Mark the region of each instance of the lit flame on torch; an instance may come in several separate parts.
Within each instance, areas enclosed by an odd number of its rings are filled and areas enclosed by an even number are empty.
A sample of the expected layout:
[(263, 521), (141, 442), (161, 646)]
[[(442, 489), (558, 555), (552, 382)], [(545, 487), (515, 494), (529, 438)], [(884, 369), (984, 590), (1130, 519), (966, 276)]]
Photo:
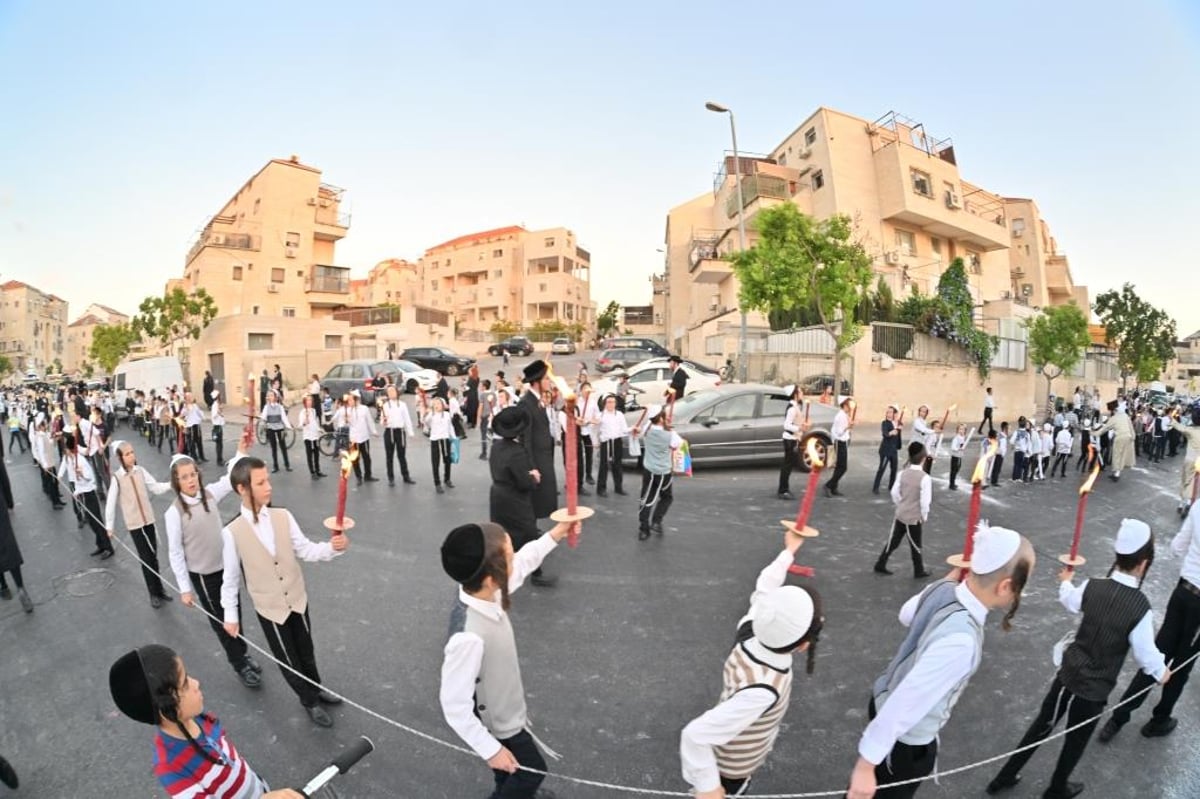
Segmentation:
[(340, 468), (342, 476), (348, 479), (353, 470), (353, 465), (358, 458), (359, 454), (357, 445), (352, 443), (348, 450), (343, 450), (341, 454), (341, 464)]
[(998, 451), (998, 443), (994, 443), (989, 446), (986, 457), (980, 458), (976, 465), (971, 482), (974, 483), (982, 483), (985, 477), (987, 465)]
[[(813, 437), (806, 444), (805, 451), (809, 459), (811, 467), (815, 469), (823, 468), (824, 464), (824, 459), (821, 452), (822, 448), (821, 442), (817, 438)], [(1198, 470), (1200, 470), (1200, 461), (1198, 461)]]
[(574, 400), (576, 395), (564, 378), (555, 374), (551, 365), (547, 363), (547, 371), (546, 375), (555, 387), (559, 394), (563, 397), (564, 401)]
[(1200, 457), (1198, 457), (1194, 464), (1194, 472), (1200, 476)]
[[(1097, 459), (1096, 464), (1089, 477), (1081, 486), (1079, 490), (1080, 495), (1090, 493), (1100, 472), (1100, 465)], [(1095, 446), (1089, 444), (1089, 459), (1095, 459)]]

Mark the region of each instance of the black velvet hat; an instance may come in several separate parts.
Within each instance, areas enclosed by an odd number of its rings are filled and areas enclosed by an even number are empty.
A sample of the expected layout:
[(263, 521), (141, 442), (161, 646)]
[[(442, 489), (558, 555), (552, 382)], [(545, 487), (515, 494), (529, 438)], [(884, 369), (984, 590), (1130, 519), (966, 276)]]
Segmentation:
[(478, 576), (483, 569), (486, 552), (485, 536), (482, 527), (478, 524), (467, 524), (455, 528), (448, 534), (441, 548), (442, 565), (446, 573), (457, 583), (466, 583)]
[(529, 383), (541, 380), (547, 373), (548, 367), (545, 361), (539, 359), (531, 362), (524, 367), (523, 372), (523, 378), (524, 382)]
[(119, 710), (131, 719), (147, 724), (154, 725), (159, 724), (159, 714), (153, 700), (143, 664), (137, 650), (132, 650), (117, 660), (110, 668), (109, 681), (111, 695)]
[(525, 433), (530, 424), (529, 415), (523, 407), (513, 405), (505, 408), (493, 417), (491, 425), (492, 431), (501, 438), (514, 439)]

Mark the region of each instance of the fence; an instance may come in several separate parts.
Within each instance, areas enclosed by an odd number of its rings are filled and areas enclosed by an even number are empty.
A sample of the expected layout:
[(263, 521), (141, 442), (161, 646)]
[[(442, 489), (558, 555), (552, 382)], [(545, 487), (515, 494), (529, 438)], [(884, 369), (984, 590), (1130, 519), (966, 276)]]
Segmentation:
[(347, 321), (351, 327), (401, 323), (401, 308), (394, 306), (381, 307), (358, 309), (346, 311), (337, 311), (333, 313), (333, 319), (340, 321)]
[(911, 325), (877, 322), (872, 324), (872, 352), (884, 354), (896, 360), (903, 360), (959, 366), (966, 366), (972, 363), (969, 353), (958, 344), (917, 332)]
[[(833, 357), (816, 354), (808, 354), (777, 352), (752, 352), (747, 355), (747, 381), (781, 385), (793, 383), (802, 385), (809, 381), (814, 387), (818, 386), (820, 377), (832, 379), (834, 362)], [(854, 371), (854, 358), (843, 357), (841, 371), (842, 380), (850, 384)], [(806, 393), (819, 393), (819, 387)]]
[(813, 326), (788, 331), (772, 333), (767, 336), (765, 342), (765, 348), (768, 353), (795, 353), (827, 356), (832, 356), (835, 351), (835, 342), (833, 338), (824, 327)]

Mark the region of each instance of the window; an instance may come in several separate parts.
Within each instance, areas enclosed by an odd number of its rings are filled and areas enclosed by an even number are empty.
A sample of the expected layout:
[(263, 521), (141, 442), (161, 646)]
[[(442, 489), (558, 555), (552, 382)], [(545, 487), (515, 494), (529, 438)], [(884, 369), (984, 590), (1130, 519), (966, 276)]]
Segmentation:
[(237, 281), (243, 280), (243, 266), (232, 266), (232, 280)]
[(499, 269), (495, 269), (497, 270), (493, 270), (493, 279), (499, 279), (503, 277), (503, 270)]
[(539, 291), (543, 293), (547, 291), (547, 283), (539, 283)]
[(342, 335), (324, 335), (324, 349), (340, 349), (342, 345)]
[(777, 163), (781, 166), (785, 166), (786, 168), (787, 163), (787, 159), (786, 154), (780, 154), (777, 158)]
[(968, 250), (964, 259), (968, 272), (972, 274), (982, 274), (981, 256), (977, 253)]
[(756, 394), (743, 394), (718, 403), (706, 416), (722, 422), (726, 421), (750, 419), (754, 418), (757, 396)]
[(763, 398), (763, 405), (761, 415), (764, 418), (773, 418), (782, 419), (785, 417), (790, 405), (790, 398), (780, 395), (774, 396), (767, 396)]
[(1026, 244), (1025, 243), (1024, 248), (1025, 253), (1027, 256), (1031, 254), (1030, 248), (1030, 244)]
[(296, 275), (299, 278), (303, 278), (304, 274), (303, 270), (297, 270)]
[(259, 212), (260, 204), (261, 200), (256, 198), (254, 202), (253, 209), (253, 213), (255, 216)]
[(915, 235), (912, 231), (897, 229), (895, 233), (895, 240), (896, 244), (903, 254), (909, 256), (916, 256), (917, 254)]
[(496, 249), (492, 251), (492, 258), (499, 258), (503, 256), (503, 249)]
[(1014, 218), (1012, 221), (1012, 233), (1015, 238), (1023, 235), (1025, 228), (1025, 222), (1023, 218)]
[(815, 127), (807, 130), (804, 135), (805, 146), (812, 146), (815, 142), (817, 137)]
[(437, 290), (437, 281), (435, 280), (431, 280), (430, 283), (431, 287), (431, 291), (436, 292)]
[(646, 370), (638, 372), (629, 377), (630, 384), (638, 384), (648, 382), (655, 382), (661, 380), (667, 379), (664, 369), (646, 369)]
[(911, 176), (913, 191), (920, 195), (931, 198), (933, 197), (932, 185), (929, 173), (918, 170), (911, 170)]
[(285, 240), (285, 246), (289, 248), (298, 248), (300, 244), (300, 234), (297, 232), (287, 232)]
[(555, 241), (554, 237), (548, 237), (544, 239), (544, 246), (547, 248), (553, 248), (555, 245)]
[(816, 191), (820, 189), (824, 186), (823, 172), (819, 170), (812, 175), (812, 190)]
[(493, 289), (489, 286), (486, 290), (486, 296), (488, 297), (492, 297), (493, 295)]
[(931, 237), (931, 248), (934, 254), (937, 258), (937, 260), (941, 260), (942, 250), (942, 239), (935, 237)]
[(282, 316), (286, 318), (296, 318), (296, 309), (293, 307), (282, 307)]
[(280, 283), (284, 282), (285, 276), (285, 269), (281, 268), (272, 268), (271, 273), (271, 283)]
[(269, 333), (249, 333), (247, 341), (247, 350), (273, 350), (273, 334)]

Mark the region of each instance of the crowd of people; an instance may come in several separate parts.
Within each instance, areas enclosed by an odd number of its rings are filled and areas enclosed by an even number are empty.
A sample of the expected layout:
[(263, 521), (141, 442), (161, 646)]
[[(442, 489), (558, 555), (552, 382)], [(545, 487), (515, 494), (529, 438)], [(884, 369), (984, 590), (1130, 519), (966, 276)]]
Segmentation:
[[(414, 485), (405, 452), (417, 427), (427, 434), (435, 491), (454, 489), (452, 468), (475, 427), (491, 479), (487, 521), (455, 526), (440, 547), (444, 571), (459, 588), (443, 656), (439, 701), (448, 724), (493, 771), (496, 797), (552, 796), (541, 784), (547, 765), (530, 725), (509, 609), (511, 596), (526, 582), (553, 587), (541, 566), (561, 541), (581, 533), (579, 517), (561, 518), (556, 446), (579, 494), (624, 495), (626, 446), (636, 450), (641, 476), (637, 539), (663, 534), (681, 438), (672, 428), (673, 400), (686, 394), (687, 375), (674, 355), (671, 387), (630, 424), (620, 394), (596, 395), (583, 368), (570, 384), (541, 361), (530, 362), (510, 386), (503, 372), (484, 380), (474, 368), (459, 386), (418, 393), (414, 413), (384, 379), (373, 414), (355, 393), (331, 399), (315, 379), (296, 410), (285, 407), (283, 378), (263, 386), (257, 420), (266, 425), (273, 464), (251, 455), (252, 436), (241, 436), (235, 457), (223, 462), (223, 400), (217, 387), (204, 386), (220, 478), (204, 484), (203, 409), (185, 388), (132, 394), (126, 407), (131, 433), (171, 453), (169, 480), (160, 482), (141, 464), (131, 443), (116, 438), (116, 413), (109, 396), (71, 388), (4, 397), (0, 414), (13, 432), (9, 441), (29, 450), (52, 508), (66, 507), (59, 486), (67, 486), (80, 526), (91, 525), (98, 559), (112, 557), (119, 515), (136, 549), (152, 608), (171, 601), (160, 577), (159, 539), (150, 495), (174, 494), (164, 517), (169, 566), (184, 605), (203, 608), (235, 674), (248, 689), (260, 688), (264, 675), (241, 636), (243, 616), (253, 612), (285, 680), (314, 725), (333, 726), (328, 709), (343, 700), (321, 686), (301, 561), (331, 561), (347, 552), (350, 536), (337, 528), (327, 542), (309, 539), (292, 513), (272, 502), (271, 473), (291, 469), (284, 435), (296, 413), (313, 479), (323, 476), (315, 439), (332, 429), (354, 453), (358, 483), (373, 482), (371, 440), (383, 437), (388, 483), (395, 486), (394, 461), (405, 484)], [(1084, 787), (1068, 779), (1088, 744), (1129, 651), (1141, 669), (1099, 737), (1111, 742), (1156, 681), (1167, 686), (1142, 734), (1154, 738), (1174, 731), (1172, 709), (1190, 672), (1200, 630), (1200, 541), (1188, 491), (1181, 490), (1182, 527), (1170, 547), (1185, 563), (1158, 637), (1141, 584), (1153, 562), (1155, 538), (1146, 523), (1126, 518), (1115, 532), (1113, 572), (1075, 587), (1072, 569), (1061, 572), (1060, 601), (1083, 619), (1073, 641), (1063, 645), (1057, 675), (1021, 746), (1043, 741), (1062, 717), (1078, 728), (1067, 735), (1046, 798), (1075, 797)], [(1003, 610), (1007, 630), (1036, 561), (1030, 541), (1015, 530), (982, 524), (969, 562), (915, 594), (899, 612), (907, 636), (874, 685), (847, 796), (911, 797), (936, 765), (939, 733), (982, 659), (983, 626), (990, 610)], [(782, 550), (760, 574), (726, 660), (717, 704), (684, 726), (679, 742), (683, 778), (704, 799), (743, 794), (769, 754), (788, 710), (795, 654), (806, 653), (809, 674), (824, 621), (823, 601), (814, 587), (785, 584), (804, 531), (788, 529)], [(1117, 480), (1139, 454), (1155, 463), (1187, 450), (1187, 461), (1200, 456), (1200, 406), (1157, 409), (1137, 394), (1111, 401), (1102, 410), (1078, 396), (1040, 419), (993, 422), (997, 407), (988, 389), (981, 446), (989, 485), (999, 486), (1005, 457), (1012, 451), (1011, 481), (1049, 480), (1080, 453), (1076, 468), (1100, 467)], [(133, 650), (114, 664), (109, 677), (115, 703), (130, 718), (156, 726), (155, 773), (169, 795), (292, 798), (295, 792), (270, 789), (233, 747), (216, 717), (205, 713), (199, 685), (176, 652), (153, 644)], [(904, 408), (885, 408), (874, 491), (879, 492), (885, 470), (896, 517), (874, 571), (889, 575), (888, 556), (907, 541), (916, 578), (932, 577), (922, 558), (921, 528), (930, 513), (934, 465), (944, 454), (942, 425), (921, 405), (905, 447)], [(841, 497), (857, 410), (851, 397), (843, 398), (832, 428), (834, 467), (824, 493)], [(785, 497), (808, 423), (802, 395), (793, 387), (785, 419), (779, 495)], [(3, 575), (10, 574), (27, 613), (34, 609), (21, 579), (21, 554), (7, 514), (0, 511), (0, 597), (10, 597)], [(949, 489), (954, 489), (974, 431), (959, 426), (949, 444)], [(1011, 758), (988, 785), (988, 794), (1016, 786), (1033, 748)], [(235, 496), (239, 514), (223, 525), (217, 506)], [(6, 471), (0, 464), (0, 487), (13, 507)]]

